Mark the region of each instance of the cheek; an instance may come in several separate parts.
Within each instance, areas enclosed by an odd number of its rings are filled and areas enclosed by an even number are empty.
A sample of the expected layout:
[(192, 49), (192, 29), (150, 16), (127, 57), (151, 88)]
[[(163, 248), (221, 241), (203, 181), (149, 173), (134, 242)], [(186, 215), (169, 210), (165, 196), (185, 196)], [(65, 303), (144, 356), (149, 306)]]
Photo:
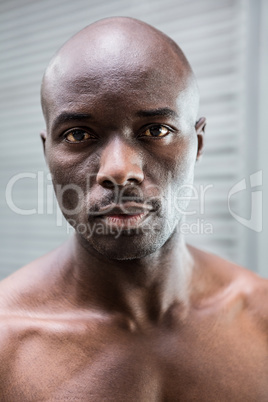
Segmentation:
[(164, 212), (171, 227), (175, 227), (184, 214), (187, 208), (192, 195), (192, 190), (194, 174), (194, 169), (196, 157), (196, 152), (197, 142), (193, 137), (182, 140), (179, 147), (175, 147), (166, 154), (166, 159), (163, 161), (168, 168), (163, 176), (161, 180), (163, 190), (162, 191), (163, 198), (162, 199)]
[(99, 156), (95, 153), (93, 154), (86, 150), (81, 150), (83, 151), (76, 150), (72, 152), (64, 150), (64, 146), (56, 146), (53, 148), (51, 147), (47, 155), (47, 160), (49, 168), (55, 183), (66, 184), (75, 184), (80, 186), (83, 188), (84, 184), (92, 177), (96, 175), (98, 169), (99, 161)]
[(163, 178), (167, 183), (171, 180), (176, 183), (180, 182), (185, 179), (186, 181), (188, 176), (192, 176), (195, 164), (197, 152), (197, 140), (196, 136), (192, 135), (188, 135), (178, 139), (176, 142), (159, 148), (159, 151), (155, 159), (156, 169), (154, 169), (158, 176)]
[(188, 171), (190, 175), (194, 173), (193, 172), (196, 160), (197, 154), (197, 139), (196, 135), (193, 135), (186, 138), (184, 142), (184, 146), (181, 153), (178, 155), (179, 159), (177, 163), (179, 164), (179, 168), (183, 170), (184, 174), (186, 174), (186, 176)]
[(98, 161), (97, 155), (92, 155), (89, 157), (78, 152), (64, 152), (58, 148), (56, 146), (47, 153), (47, 161), (52, 176), (52, 180), (57, 200), (62, 211), (66, 218), (73, 218), (83, 212), (86, 200), (86, 197), (88, 190), (92, 185), (92, 181), (95, 180)]

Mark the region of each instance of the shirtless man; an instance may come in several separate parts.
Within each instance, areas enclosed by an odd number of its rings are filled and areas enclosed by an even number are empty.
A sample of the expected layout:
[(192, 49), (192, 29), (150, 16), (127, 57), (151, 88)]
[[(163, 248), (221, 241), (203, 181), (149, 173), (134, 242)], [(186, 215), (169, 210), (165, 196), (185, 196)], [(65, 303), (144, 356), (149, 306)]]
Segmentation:
[(176, 208), (170, 207), (170, 200), (179, 188), (185, 188), (192, 183), (194, 166), (202, 151), (205, 118), (198, 119), (198, 92), (194, 75), (184, 55), (173, 41), (157, 30), (142, 22), (128, 18), (109, 18), (91, 25), (74, 36), (60, 49), (47, 68), (42, 85), (42, 103), (47, 129), (42, 135), (46, 160), (52, 174), (55, 190), (64, 215), (77, 230), (76, 234), (63, 246), (26, 266), (0, 283), (1, 333), (0, 400), (7, 402), (48, 401), (114, 401), (118, 402), (195, 401), (203, 402), (228, 401), (268, 402), (268, 305), (268, 284), (253, 273), (215, 256), (186, 245), (178, 229), (187, 205), (183, 197), (177, 197)]

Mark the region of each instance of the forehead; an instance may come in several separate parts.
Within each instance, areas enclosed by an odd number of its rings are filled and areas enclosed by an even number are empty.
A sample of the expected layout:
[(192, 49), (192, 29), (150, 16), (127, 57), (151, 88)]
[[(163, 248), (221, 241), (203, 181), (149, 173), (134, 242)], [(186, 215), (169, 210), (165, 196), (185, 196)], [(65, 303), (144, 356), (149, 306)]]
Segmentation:
[(45, 109), (46, 118), (51, 120), (60, 112), (65, 109), (76, 111), (95, 105), (110, 108), (121, 107), (126, 110), (139, 109), (146, 107), (152, 108), (169, 106), (175, 108), (179, 101), (184, 99), (189, 91), (191, 78), (187, 69), (174, 52), (162, 39), (155, 36), (143, 44), (140, 40), (133, 40), (133, 36), (126, 38), (120, 31), (113, 33), (112, 37), (103, 34), (96, 35), (89, 41), (87, 36), (69, 42), (60, 52), (48, 68), (44, 81), (43, 96), (45, 100)]

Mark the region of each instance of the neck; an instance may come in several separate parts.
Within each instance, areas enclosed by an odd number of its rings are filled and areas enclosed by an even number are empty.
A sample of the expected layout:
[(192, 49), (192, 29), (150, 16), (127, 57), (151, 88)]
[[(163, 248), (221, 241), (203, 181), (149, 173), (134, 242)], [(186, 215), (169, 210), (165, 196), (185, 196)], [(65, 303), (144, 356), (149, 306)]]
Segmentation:
[(99, 307), (107, 311), (119, 312), (125, 314), (135, 322), (141, 325), (163, 321), (169, 317), (173, 309), (179, 308), (182, 313), (186, 311), (189, 303), (189, 289), (193, 272), (194, 262), (183, 239), (174, 235), (162, 248), (153, 254), (141, 259), (119, 261), (107, 259), (101, 255), (84, 247), (77, 235), (67, 246), (69, 251), (71, 263), (65, 278), (65, 285), (70, 286), (74, 292), (70, 292), (75, 298), (75, 303)]

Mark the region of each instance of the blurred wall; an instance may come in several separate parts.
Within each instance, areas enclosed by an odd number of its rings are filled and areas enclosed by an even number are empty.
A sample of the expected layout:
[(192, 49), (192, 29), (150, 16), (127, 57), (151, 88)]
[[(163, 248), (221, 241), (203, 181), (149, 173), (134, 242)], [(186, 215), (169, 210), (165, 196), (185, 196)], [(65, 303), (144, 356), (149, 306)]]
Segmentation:
[(263, 184), (262, 188), (263, 192), (263, 213), (262, 217), (263, 225), (263, 229), (259, 234), (257, 241), (258, 267), (258, 272), (263, 276), (268, 277), (267, 250), (268, 252), (268, 211), (267, 207), (268, 203), (268, 159), (267, 155), (268, 149), (268, 121), (267, 117), (268, 105), (268, 30), (268, 1), (262, 0), (260, 3), (260, 18), (259, 25), (260, 29), (259, 42), (259, 69), (257, 74), (258, 78), (258, 106), (257, 115), (258, 139), (259, 137), (258, 146), (258, 169), (263, 170)]
[(252, 199), (253, 184), (259, 192), (263, 187), (260, 181), (267, 182), (267, 134), (266, 111), (268, 106), (267, 95), (267, 23), (268, 17), (267, 0), (168, 0), (164, 1), (97, 0), (57, 0), (2, 0), (0, 4), (0, 49), (1, 65), (0, 84), (1, 128), (0, 211), (1, 219), (0, 236), (1, 252), (0, 277), (4, 277), (28, 262), (56, 247), (72, 232), (63, 219), (53, 198), (51, 180), (45, 165), (39, 134), (44, 125), (39, 98), (39, 90), (43, 72), (50, 58), (60, 45), (81, 28), (98, 19), (115, 15), (131, 16), (148, 22), (171, 36), (184, 50), (197, 76), (201, 93), (200, 115), (207, 115), (206, 149), (202, 161), (196, 165), (196, 194), (189, 208), (187, 240), (197, 246), (213, 252), (267, 276), (268, 272), (266, 265), (267, 213), (262, 214), (260, 193), (255, 192)]

